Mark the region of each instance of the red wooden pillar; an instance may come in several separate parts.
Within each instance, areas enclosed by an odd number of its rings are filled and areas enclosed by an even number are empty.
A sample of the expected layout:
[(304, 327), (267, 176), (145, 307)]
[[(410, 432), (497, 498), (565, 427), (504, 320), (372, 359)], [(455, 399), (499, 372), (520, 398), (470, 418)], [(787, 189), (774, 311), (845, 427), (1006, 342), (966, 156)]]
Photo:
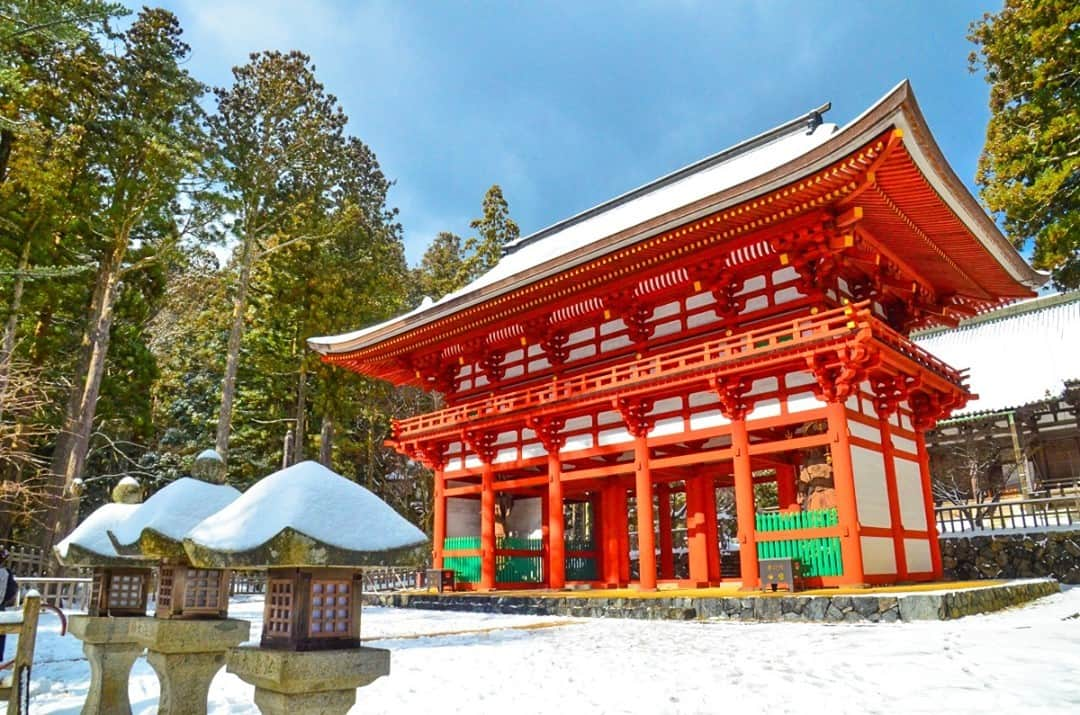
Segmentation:
[(844, 401), (829, 401), (826, 409), (830, 439), (830, 449), (840, 531), (843, 572), (841, 583), (845, 585), (863, 585), (865, 582), (853, 468), (847, 421), (846, 407)]
[(934, 580), (940, 580), (943, 576), (943, 567), (933, 501), (930, 469), (924, 431), (916, 426), (916, 440), (926, 517), (927, 531), (929, 543), (933, 576)]
[(781, 511), (787, 511), (799, 508), (798, 507), (796, 480), (797, 474), (797, 468), (793, 465), (779, 465), (776, 467), (778, 504)]
[(623, 491), (616, 479), (613, 483), (604, 485), (601, 498), (602, 526), (601, 530), (603, 563), (602, 579), (606, 585), (614, 587), (620, 583), (620, 564), (622, 557), (620, 550), (621, 541), (619, 534), (617, 511), (619, 498)]
[(485, 590), (494, 590), (496, 582), (496, 552), (495, 519), (494, 467), (490, 461), (485, 461), (482, 470), (481, 514), (481, 574), (480, 589)]
[(705, 514), (706, 540), (706, 551), (708, 570), (708, 579), (710, 583), (718, 583), (721, 579), (721, 558), (719, 540), (718, 515), (716, 505), (716, 493), (714, 480), (711, 476), (706, 475), (701, 478), (702, 497)]
[(481, 568), (479, 589), (484, 590), (494, 590), (496, 582), (495, 496), (494, 485), (494, 471), (493, 460), (496, 453), (495, 445), (497, 438), (497, 432), (491, 430), (483, 431), (464, 431), (462, 436), (463, 440), (482, 462), (481, 479), (480, 519), (481, 525)]
[(624, 587), (629, 584), (631, 576), (631, 565), (629, 539), (628, 493), (626, 487), (619, 479), (620, 483), (615, 491), (616, 498), (615, 502), (614, 513), (618, 543), (619, 585)]
[(437, 466), (434, 471), (434, 503), (433, 526), (433, 552), (432, 569), (443, 569), (443, 553), (446, 534), (447, 512), (447, 500), (445, 493), (444, 471), (442, 466)]
[(759, 584), (759, 572), (755, 533), (756, 529), (752, 471), (749, 450), (749, 438), (745, 419), (741, 416), (732, 421), (732, 442), (738, 537), (740, 552), (740, 566), (743, 589), (756, 589)]
[(665, 483), (656, 486), (659, 529), (660, 561), (660, 579), (674, 579), (674, 563), (671, 500), (671, 489), (669, 484)]
[(703, 477), (696, 476), (685, 480), (686, 502), (686, 522), (688, 546), (689, 568), (689, 579), (697, 585), (706, 585), (709, 580), (709, 572), (708, 568), (706, 515), (702, 493)]
[(655, 546), (653, 488), (649, 463), (650, 459), (647, 435), (643, 432), (635, 438), (635, 495), (636, 499), (639, 561), (639, 585), (641, 590), (651, 591), (656, 589), (657, 575)]
[(563, 491), (561, 476), (561, 463), (557, 447), (548, 453), (548, 486), (547, 515), (549, 546), (549, 562), (548, 567), (549, 587), (553, 589), (561, 589), (565, 587), (565, 531), (564, 524)]
[(546, 568), (549, 588), (560, 589), (565, 588), (565, 532), (560, 450), (564, 442), (562, 432), (566, 421), (558, 417), (530, 417), (527, 422), (546, 449), (548, 456), (548, 489), (542, 512), (543, 528), (546, 538), (547, 564)]
[(907, 580), (908, 574), (904, 541), (904, 533), (900, 505), (889, 414), (879, 409), (879, 426), (881, 437), (882, 454), (884, 461), (886, 486), (889, 503), (889, 509), (896, 567), (897, 580)]
[(550, 532), (549, 503), (547, 498), (540, 498), (541, 510), (541, 558), (543, 566), (543, 577), (546, 582), (550, 579)]

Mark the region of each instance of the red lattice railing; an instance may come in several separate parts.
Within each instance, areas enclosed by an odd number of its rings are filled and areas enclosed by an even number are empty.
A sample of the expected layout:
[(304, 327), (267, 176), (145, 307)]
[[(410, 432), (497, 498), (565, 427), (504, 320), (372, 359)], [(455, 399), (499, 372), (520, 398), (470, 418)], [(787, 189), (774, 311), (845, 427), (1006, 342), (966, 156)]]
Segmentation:
[(479, 423), (498, 420), (515, 414), (572, 401), (578, 406), (606, 400), (629, 391), (644, 392), (651, 388), (701, 380), (704, 374), (732, 373), (774, 362), (784, 362), (819, 351), (822, 346), (846, 341), (861, 333), (877, 340), (958, 387), (963, 387), (963, 375), (893, 330), (873, 316), (867, 301), (754, 329), (703, 343), (610, 366), (578, 375), (474, 400), (433, 412), (394, 422), (395, 439), (401, 442)]

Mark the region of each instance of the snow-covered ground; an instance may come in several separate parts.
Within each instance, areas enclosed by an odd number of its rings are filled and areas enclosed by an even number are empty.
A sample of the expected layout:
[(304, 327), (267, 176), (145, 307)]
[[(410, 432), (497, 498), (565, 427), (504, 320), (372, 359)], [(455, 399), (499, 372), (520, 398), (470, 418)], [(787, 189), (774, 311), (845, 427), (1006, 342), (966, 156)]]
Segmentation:
[[(369, 608), (364, 610), (362, 631), (369, 645), (391, 649), (391, 675), (359, 691), (355, 713), (561, 713), (890, 713), (1080, 713), (1080, 591), (1078, 587), (1019, 609), (943, 623), (849, 625), (644, 622), (612, 619), (569, 620), (549, 617), (509, 616)], [(78, 713), (88, 686), (89, 668), (76, 639), (59, 636), (57, 619), (43, 616), (33, 674), (32, 713)], [(212, 683), (210, 713), (255, 713), (251, 687), (223, 670)], [(142, 658), (134, 666), (130, 692), (135, 715), (155, 712), (159, 686), (152, 670)], [(261, 600), (234, 601), (230, 615), (251, 620), (253, 641), (261, 628)]]

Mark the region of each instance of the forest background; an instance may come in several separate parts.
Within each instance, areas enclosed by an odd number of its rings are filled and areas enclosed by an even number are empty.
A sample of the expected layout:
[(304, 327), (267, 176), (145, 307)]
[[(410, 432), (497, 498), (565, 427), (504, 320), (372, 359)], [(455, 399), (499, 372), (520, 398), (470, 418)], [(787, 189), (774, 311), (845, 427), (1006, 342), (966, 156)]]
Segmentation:
[(396, 209), (387, 205), (389, 182), (370, 147), (346, 132), (347, 119), (334, 96), (319, 83), (311, 60), (301, 53), (262, 52), (234, 70), (232, 86), (207, 88), (183, 68), (189, 53), (176, 18), (165, 9), (145, 9), (132, 16), (120, 6), (94, 0), (3, 3), (0, 123), (0, 293), (3, 297), (0, 353), (0, 538), (50, 543), (103, 501), (120, 475), (137, 476), (150, 493), (187, 472), (194, 453), (213, 447), (227, 460), (229, 482), (241, 488), (281, 467), (312, 457), (381, 495), (410, 520), (428, 526), (431, 474), (383, 445), (393, 418), (431, 409), (436, 397), (324, 366), (304, 338), (347, 331), (402, 313), (428, 295), (438, 299), (497, 262), (501, 244), (519, 235), (498, 185), (483, 197), (470, 237), (439, 233), (417, 268), (407, 267)]

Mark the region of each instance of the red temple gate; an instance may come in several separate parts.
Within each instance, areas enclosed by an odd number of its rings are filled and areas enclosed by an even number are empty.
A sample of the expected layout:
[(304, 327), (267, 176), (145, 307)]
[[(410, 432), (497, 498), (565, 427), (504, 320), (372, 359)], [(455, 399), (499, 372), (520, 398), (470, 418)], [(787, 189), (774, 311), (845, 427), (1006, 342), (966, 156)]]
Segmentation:
[[(822, 125), (816, 112), (511, 245), (497, 268), (459, 292), (394, 320), (356, 333), (309, 341), (326, 361), (369, 375), (443, 392), (447, 408), (394, 423), (393, 445), (435, 471), (433, 566), (453, 566), (463, 581), (480, 590), (541, 584), (560, 589), (572, 582), (653, 589), (662, 581), (704, 586), (720, 582), (736, 548), (721, 555), (717, 489), (733, 490), (739, 577), (746, 588), (758, 586), (758, 555), (798, 557), (811, 585), (853, 585), (936, 579), (942, 575), (923, 432), (970, 397), (962, 374), (914, 345), (905, 334), (916, 326), (954, 323), (961, 317), (1027, 294), (1040, 278), (1023, 263), (944, 163), (905, 83), (843, 130)], [(566, 539), (566, 514), (581, 514), (589, 539)], [(763, 512), (755, 486), (775, 484), (777, 510)], [(685, 564), (676, 565), (675, 531), (685, 531)]]

